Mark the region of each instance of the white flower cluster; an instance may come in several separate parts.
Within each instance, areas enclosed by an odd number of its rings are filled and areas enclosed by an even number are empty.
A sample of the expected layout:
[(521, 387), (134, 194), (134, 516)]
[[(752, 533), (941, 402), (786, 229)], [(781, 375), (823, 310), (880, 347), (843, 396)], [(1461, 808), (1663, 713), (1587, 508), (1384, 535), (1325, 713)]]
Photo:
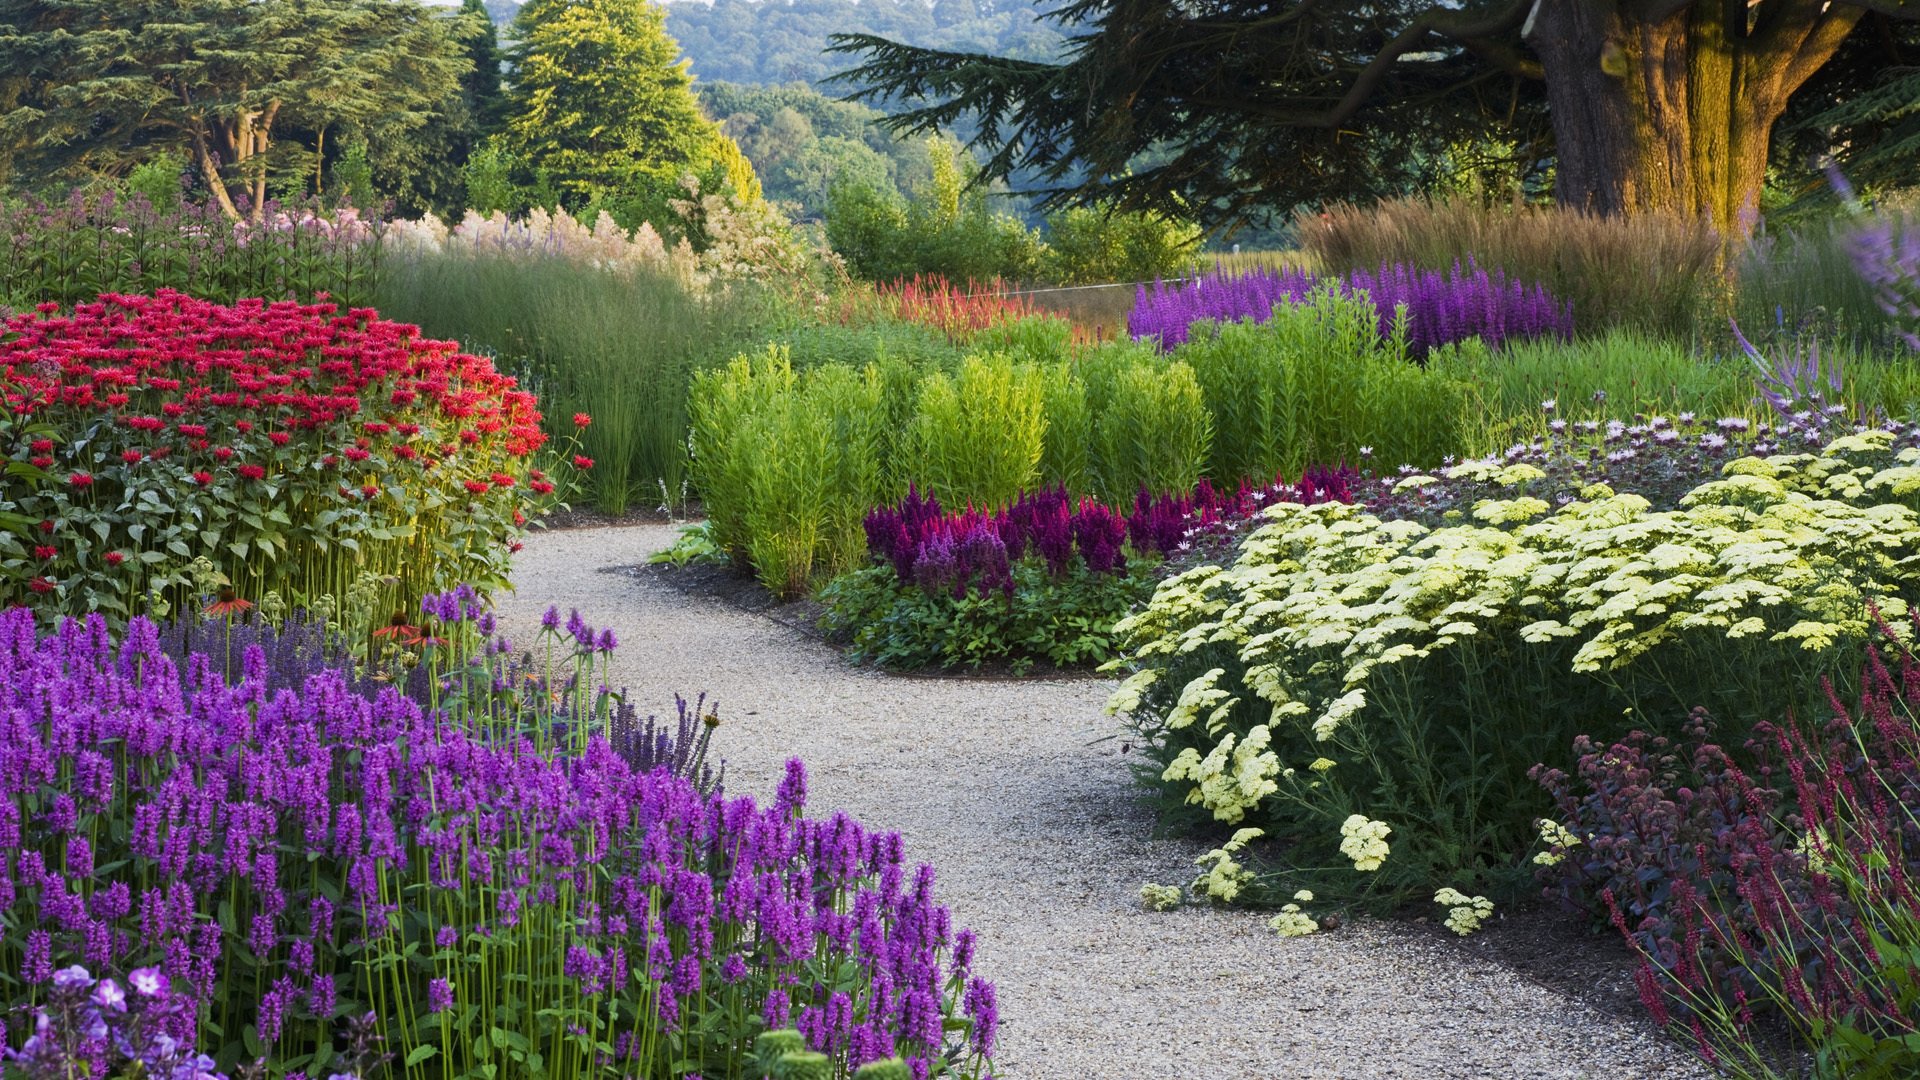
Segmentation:
[(1264, 831), (1257, 828), (1244, 828), (1236, 831), (1224, 845), (1196, 858), (1195, 863), (1207, 868), (1189, 886), (1195, 892), (1228, 904), (1237, 897), (1244, 886), (1253, 881), (1256, 875), (1235, 861), (1234, 857), (1247, 843), (1264, 835)]
[(1283, 906), (1278, 914), (1268, 921), (1267, 925), (1283, 938), (1306, 936), (1317, 932), (1320, 928), (1319, 922), (1303, 911), (1299, 904), (1313, 901), (1313, 894), (1307, 890), (1301, 890), (1294, 895), (1294, 901)]
[[(1567, 639), (1572, 673), (1608, 674), (1660, 649), (1694, 648), (1706, 637), (1767, 642), (1816, 653), (1868, 634), (1873, 607), (1901, 634), (1909, 633), (1907, 596), (1920, 584), (1920, 448), (1895, 449), (1887, 431), (1869, 431), (1836, 439), (1819, 453), (1736, 459), (1687, 495), (1678, 510), (1654, 511), (1646, 499), (1594, 484), (1557, 509), (1518, 490), (1512, 498), (1481, 500), (1467, 521), (1441, 527), (1379, 518), (1351, 504), (1274, 504), (1230, 568), (1204, 564), (1162, 582), (1150, 604), (1118, 625), (1135, 671), (1108, 703), (1179, 748), (1161, 778), (1188, 785), (1187, 800), (1235, 823), (1275, 796), (1319, 805), (1329, 821), (1353, 810), (1354, 792), (1332, 781), (1334, 764), (1361, 760), (1383, 682), (1399, 665), (1473, 642), (1506, 649)], [(1446, 472), (1517, 488), (1541, 476), (1531, 465), (1469, 461)], [(1384, 855), (1354, 856), (1368, 842), (1343, 832), (1342, 850), (1372, 869)]]
[(1379, 870), (1389, 853), (1389, 846), (1385, 838), (1393, 831), (1385, 822), (1371, 820), (1360, 814), (1353, 814), (1342, 824), (1340, 853), (1352, 860), (1356, 871), (1369, 872)]
[(1181, 905), (1184, 899), (1183, 891), (1179, 886), (1148, 883), (1142, 886), (1140, 893), (1143, 905), (1149, 910), (1158, 912), (1170, 910)]
[(1449, 908), (1449, 913), (1445, 921), (1447, 927), (1462, 936), (1470, 935), (1480, 929), (1482, 922), (1493, 914), (1494, 904), (1484, 896), (1469, 897), (1450, 887), (1437, 890), (1433, 901)]

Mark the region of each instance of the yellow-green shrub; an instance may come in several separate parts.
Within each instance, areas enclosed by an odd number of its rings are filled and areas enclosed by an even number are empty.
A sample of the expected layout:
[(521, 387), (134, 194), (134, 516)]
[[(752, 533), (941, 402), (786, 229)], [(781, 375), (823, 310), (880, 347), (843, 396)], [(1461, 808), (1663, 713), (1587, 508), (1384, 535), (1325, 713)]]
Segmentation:
[(1109, 503), (1127, 503), (1143, 490), (1155, 493), (1190, 491), (1205, 471), (1213, 424), (1193, 369), (1184, 363), (1141, 360), (1118, 367), (1091, 428), (1098, 473), (1098, 494)]
[(933, 371), (920, 382), (918, 411), (912, 425), (913, 479), (948, 506), (1006, 504), (1038, 481), (1046, 425), (1044, 379), (1033, 365), (1016, 363), (1004, 354), (968, 357), (953, 376)]
[[(1227, 824), (1256, 826), (1287, 840), (1296, 867), (1322, 867), (1315, 891), (1401, 900), (1421, 890), (1502, 879), (1529, 841), (1533, 818), (1547, 809), (1526, 771), (1561, 754), (1576, 733), (1603, 739), (1676, 720), (1702, 704), (1732, 724), (1818, 707), (1822, 676), (1845, 680), (1867, 635), (1872, 604), (1899, 626), (1920, 585), (1920, 447), (1894, 450), (1892, 434), (1870, 431), (1836, 440), (1821, 454), (1737, 459), (1671, 511), (1653, 512), (1644, 498), (1597, 486), (1559, 509), (1528, 493), (1538, 469), (1475, 462), (1465, 466), (1511, 488), (1511, 498), (1481, 500), (1468, 523), (1432, 529), (1411, 521), (1386, 521), (1350, 504), (1275, 505), (1232, 567), (1202, 566), (1164, 582), (1149, 607), (1119, 627), (1137, 670), (1111, 702), (1150, 735), (1167, 793)], [(1354, 837), (1385, 823), (1385, 862), (1358, 872)]]

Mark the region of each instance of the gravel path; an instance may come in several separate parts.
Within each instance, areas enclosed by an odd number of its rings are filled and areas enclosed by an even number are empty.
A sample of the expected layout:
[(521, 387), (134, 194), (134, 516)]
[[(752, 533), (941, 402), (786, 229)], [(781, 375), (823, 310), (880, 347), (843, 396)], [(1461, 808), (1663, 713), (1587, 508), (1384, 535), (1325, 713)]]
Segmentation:
[(730, 789), (770, 795), (786, 757), (801, 755), (809, 765), (811, 810), (841, 809), (906, 836), (910, 858), (933, 862), (956, 921), (980, 932), (981, 970), (998, 984), (1003, 1026), (997, 1065), (1010, 1080), (1275, 1080), (1286, 1078), (1692, 1077), (1703, 1074), (1648, 1025), (1609, 1018), (1419, 928), (1366, 920), (1327, 934), (1283, 941), (1264, 927), (1264, 913), (1190, 908), (1162, 914), (1143, 912), (1136, 896), (1143, 881), (1185, 882), (1201, 845), (1153, 839), (1151, 815), (1136, 802), (1112, 720), (1100, 714), (1108, 683), (1093, 679), (1025, 681), (893, 677), (849, 668), (831, 648), (767, 619), (646, 580), (630, 570), (673, 539), (670, 526), (641, 525), (538, 533), (518, 558), (503, 620), (516, 640), (531, 641), (539, 614), (551, 602), (616, 630), (621, 645), (617, 676), (642, 707), (705, 690), (718, 699), (724, 722), (715, 746), (727, 761)]

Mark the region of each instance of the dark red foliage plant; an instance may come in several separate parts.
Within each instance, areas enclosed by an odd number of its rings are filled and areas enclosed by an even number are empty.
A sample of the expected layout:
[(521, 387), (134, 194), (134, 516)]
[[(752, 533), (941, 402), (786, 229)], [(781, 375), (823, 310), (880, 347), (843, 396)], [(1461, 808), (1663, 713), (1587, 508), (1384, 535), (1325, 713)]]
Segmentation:
[(1759, 724), (1738, 752), (1717, 745), (1705, 713), (1695, 712), (1678, 742), (1639, 732), (1605, 749), (1582, 737), (1574, 774), (1539, 766), (1534, 775), (1556, 799), (1561, 820), (1542, 822), (1541, 875), (1549, 891), (1613, 923), (1642, 960), (1635, 980), (1654, 1018), (1683, 1032), (1705, 1060), (1738, 1076), (1790, 1075), (1808, 1068), (1820, 1076), (1910, 1076), (1920, 1069), (1920, 812), (1920, 665), (1911, 646), (1918, 616), (1899, 627), (1883, 622), (1865, 659), (1857, 698), (1850, 703), (1829, 683), (1831, 716), (1822, 723)]

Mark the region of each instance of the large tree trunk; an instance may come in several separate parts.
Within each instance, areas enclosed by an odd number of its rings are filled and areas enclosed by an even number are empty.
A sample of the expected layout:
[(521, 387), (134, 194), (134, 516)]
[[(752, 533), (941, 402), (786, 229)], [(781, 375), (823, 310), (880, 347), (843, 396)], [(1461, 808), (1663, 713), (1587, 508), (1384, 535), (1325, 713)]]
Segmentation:
[(1865, 10), (1819, 0), (1552, 0), (1538, 0), (1526, 39), (1542, 60), (1557, 143), (1556, 195), (1561, 203), (1607, 214), (1658, 211), (1708, 217), (1727, 233), (1746, 232), (1757, 214), (1773, 124), (1785, 109), (1789, 98), (1836, 50)]

